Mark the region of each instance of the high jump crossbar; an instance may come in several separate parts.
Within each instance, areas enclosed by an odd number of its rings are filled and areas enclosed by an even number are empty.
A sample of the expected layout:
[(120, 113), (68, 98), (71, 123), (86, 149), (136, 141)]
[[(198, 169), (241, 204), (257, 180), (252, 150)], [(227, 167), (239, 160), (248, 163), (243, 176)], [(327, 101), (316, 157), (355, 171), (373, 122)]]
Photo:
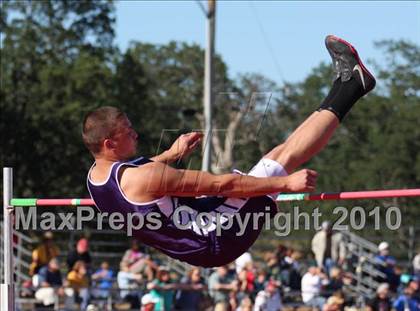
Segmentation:
[[(3, 169), (3, 220), (4, 224), (3, 229), (4, 245), (3, 243), (4, 253), (4, 282), (1, 286), (0, 295), (0, 309), (6, 311), (15, 311), (15, 292), (13, 275), (14, 273), (12, 236), (13, 232), (13, 215), (14, 207), (21, 206), (89, 206), (95, 205), (92, 199), (46, 199), (24, 198), (13, 198), (13, 168), (7, 167)], [(404, 197), (420, 197), (420, 189), (394, 189), (392, 190), (356, 191), (352, 192), (324, 193), (317, 194), (303, 193), (280, 194), (277, 198), (277, 201), (313, 201), (338, 200), (381, 199), (395, 197), (399, 198)]]
[[(394, 189), (392, 190), (383, 190), (361, 191), (348, 192), (326, 193), (313, 194), (307, 193), (300, 193), (280, 194), (276, 200), (284, 202), (287, 201), (313, 201), (336, 200), (349, 200), (372, 199), (378, 199), (400, 197), (420, 197), (420, 189)], [(47, 199), (25, 198), (14, 198), (10, 200), (10, 206), (90, 206), (94, 206), (95, 204), (92, 199), (87, 198), (83, 199)]]

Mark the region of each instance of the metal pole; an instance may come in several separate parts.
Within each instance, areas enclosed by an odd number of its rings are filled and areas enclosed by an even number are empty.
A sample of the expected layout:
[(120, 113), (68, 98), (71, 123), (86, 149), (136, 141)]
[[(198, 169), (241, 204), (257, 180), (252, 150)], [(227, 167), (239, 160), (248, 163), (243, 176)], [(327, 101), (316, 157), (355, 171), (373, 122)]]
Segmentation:
[(13, 187), (13, 168), (7, 167), (3, 169), (3, 219), (4, 223), (3, 227), (4, 247), (3, 254), (4, 252), (4, 284), (1, 285), (1, 310), (14, 311), (15, 309), (14, 302), (15, 304), (14, 293), (14, 276), (13, 253), (13, 230), (12, 232), (13, 224), (13, 207), (10, 206), (10, 200), (12, 199)]
[(202, 166), (202, 171), (210, 171), (211, 159), (211, 146), (212, 124), (212, 107), (214, 94), (213, 93), (213, 58), (214, 50), (215, 28), (215, 14), (216, 0), (208, 0), (207, 25), (207, 44), (205, 54), (205, 70), (204, 93), (204, 110), (205, 128), (204, 151)]
[(415, 252), (414, 254), (415, 248), (415, 231), (414, 226), (409, 226), (408, 230), (409, 232), (408, 237), (409, 235), (408, 244), (409, 244), (408, 251), (408, 260), (411, 262), (413, 259)]

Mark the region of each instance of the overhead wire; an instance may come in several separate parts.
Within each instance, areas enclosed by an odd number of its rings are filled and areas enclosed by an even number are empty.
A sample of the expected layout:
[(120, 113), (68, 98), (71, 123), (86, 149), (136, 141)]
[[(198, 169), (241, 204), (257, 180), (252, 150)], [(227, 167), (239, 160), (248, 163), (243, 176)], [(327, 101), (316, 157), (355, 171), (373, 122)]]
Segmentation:
[(265, 30), (256, 8), (254, 5), (253, 1), (249, 1), (248, 3), (256, 21), (265, 45), (270, 54), (272, 61), (277, 72), (280, 77), (281, 81), (284, 85), (285, 81), (284, 76), (279, 62), (276, 56), (276, 54), (268, 36)]
[(200, 0), (196, 0), (196, 2), (206, 17), (208, 16), (208, 13), (203, 4)]

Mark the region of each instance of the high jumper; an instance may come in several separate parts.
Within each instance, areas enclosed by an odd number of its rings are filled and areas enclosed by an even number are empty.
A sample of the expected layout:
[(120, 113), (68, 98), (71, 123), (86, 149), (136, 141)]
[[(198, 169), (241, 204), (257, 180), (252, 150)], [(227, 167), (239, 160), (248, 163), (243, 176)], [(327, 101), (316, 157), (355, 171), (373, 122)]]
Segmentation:
[[(332, 58), (335, 77), (331, 90), (319, 107), (282, 143), (266, 154), (251, 170), (247, 175), (237, 173), (220, 175), (215, 175), (207, 172), (172, 168), (169, 164), (189, 155), (199, 144), (202, 138), (202, 133), (197, 132), (181, 135), (175, 142), (170, 149), (150, 159), (142, 157), (129, 161), (136, 153), (138, 135), (133, 129), (130, 121), (125, 113), (114, 107), (102, 107), (89, 113), (85, 118), (83, 125), (83, 141), (96, 160), (88, 174), (87, 183), (90, 194), (96, 205), (102, 212), (139, 213), (145, 216), (151, 212), (159, 213), (164, 225), (154, 231), (144, 226), (133, 234), (142, 242), (161, 251), (169, 256), (197, 266), (211, 267), (224, 265), (234, 260), (247, 250), (256, 240), (262, 228), (263, 218), (258, 224), (257, 229), (252, 226), (247, 227), (244, 236), (235, 236), (239, 225), (235, 220), (230, 229), (223, 230), (222, 235), (217, 235), (215, 228), (201, 229), (193, 220), (188, 228), (181, 229), (175, 223), (173, 217), (175, 210), (181, 206), (187, 206), (195, 212), (226, 213), (245, 215), (249, 213), (259, 213), (268, 211), (272, 216), (277, 212), (276, 199), (279, 193), (314, 192), (318, 173), (309, 169), (296, 170), (325, 147), (341, 121), (357, 101), (375, 87), (375, 79), (362, 63), (354, 47), (342, 39), (329, 35), (324, 42)], [(182, 217), (189, 218), (191, 214), (185, 213)]]

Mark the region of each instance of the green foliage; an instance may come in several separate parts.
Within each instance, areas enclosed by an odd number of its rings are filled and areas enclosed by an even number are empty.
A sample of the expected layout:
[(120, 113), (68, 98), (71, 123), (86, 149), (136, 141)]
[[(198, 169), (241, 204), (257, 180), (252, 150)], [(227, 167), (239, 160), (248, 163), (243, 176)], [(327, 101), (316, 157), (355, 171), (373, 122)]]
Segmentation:
[(84, 176), (90, 160), (83, 147), (80, 137), (80, 125), (83, 115), (94, 107), (107, 102), (110, 92), (113, 74), (107, 62), (112, 49), (113, 27), (114, 20), (112, 2), (41, 1), (21, 2), (7, 2), (3, 4), (2, 29), (1, 66), (1, 111), (2, 155), (1, 164), (15, 167), (16, 192), (23, 196), (59, 196), (65, 193), (70, 196), (85, 193)]

